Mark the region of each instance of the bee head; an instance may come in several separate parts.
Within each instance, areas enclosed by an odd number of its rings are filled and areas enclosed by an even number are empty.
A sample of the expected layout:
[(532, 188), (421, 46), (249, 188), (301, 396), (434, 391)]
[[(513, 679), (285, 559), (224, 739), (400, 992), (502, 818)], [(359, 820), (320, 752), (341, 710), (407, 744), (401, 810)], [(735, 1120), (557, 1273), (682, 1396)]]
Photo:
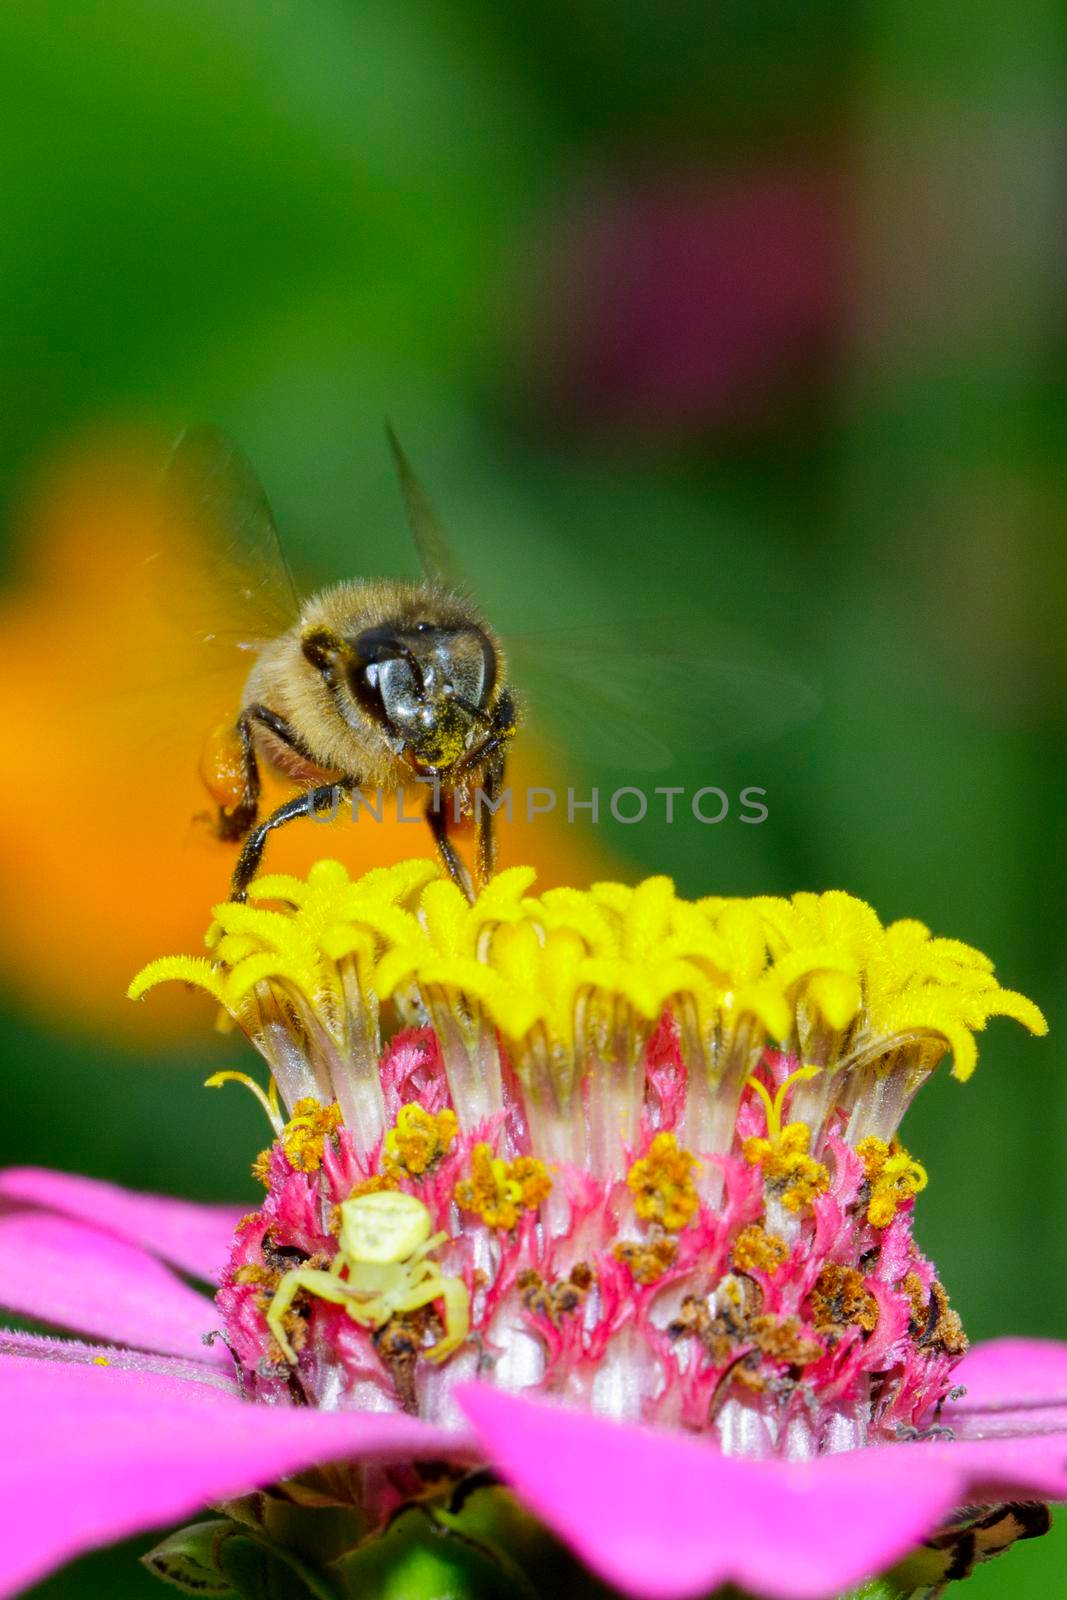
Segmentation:
[[(348, 691), (364, 713), (380, 724), (396, 749), (407, 751), (418, 765), (437, 770), (453, 766), (473, 744), (488, 721), (486, 708), (496, 682), (496, 655), (488, 636), (476, 625), (445, 626), (419, 621), (400, 625), (385, 623), (366, 628), (343, 641), (343, 674)], [(319, 663), (305, 639), (305, 653), (315, 666)], [(338, 656), (333, 654), (335, 677)]]

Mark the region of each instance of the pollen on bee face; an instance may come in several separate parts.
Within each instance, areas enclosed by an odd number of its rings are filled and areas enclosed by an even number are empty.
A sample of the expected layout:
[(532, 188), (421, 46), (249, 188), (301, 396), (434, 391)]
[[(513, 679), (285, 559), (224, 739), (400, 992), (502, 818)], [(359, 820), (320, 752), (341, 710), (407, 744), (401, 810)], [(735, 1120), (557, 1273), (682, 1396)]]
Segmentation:
[(883, 927), (869, 907), (845, 895), (683, 902), (667, 879), (533, 893), (534, 873), (521, 867), (498, 875), (473, 903), (425, 862), (378, 870), (356, 880), (327, 860), (303, 879), (261, 878), (253, 903), (217, 906), (206, 959), (170, 958), (145, 969), (132, 994), (170, 977), (200, 985), (247, 1034), (271, 1069), (267, 1092), (242, 1073), (219, 1074), (252, 1086), (271, 1120), (274, 1140), (255, 1165), (268, 1191), (262, 1209), (242, 1222), (218, 1301), (227, 1337), (252, 1388), (282, 1404), (297, 1392), (316, 1405), (406, 1409), (434, 1419), (450, 1417), (452, 1385), (474, 1375), (610, 1412), (714, 1433), (724, 1448), (793, 1456), (919, 1431), (948, 1392), (966, 1340), (936, 1273), (912, 1240), (912, 1216), (928, 1175), (896, 1136), (910, 1098), (949, 1052), (960, 1078), (974, 1069), (974, 1033), (998, 1013), (1045, 1031), (1036, 1006), (1000, 986), (984, 956), (909, 922)]

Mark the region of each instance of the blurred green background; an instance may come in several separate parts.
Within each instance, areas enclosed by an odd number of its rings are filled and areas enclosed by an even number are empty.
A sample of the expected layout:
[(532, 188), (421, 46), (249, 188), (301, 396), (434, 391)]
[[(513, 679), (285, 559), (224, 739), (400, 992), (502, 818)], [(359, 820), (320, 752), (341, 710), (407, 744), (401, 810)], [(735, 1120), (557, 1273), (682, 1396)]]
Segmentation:
[[(133, 422), (168, 431), (200, 418), (228, 427), (262, 469), (297, 570), (310, 581), (358, 571), (410, 571), (380, 426), (395, 419), (496, 616), (522, 622), (643, 612), (731, 622), (793, 657), (824, 695), (818, 719), (769, 745), (681, 767), (669, 782), (768, 789), (766, 825), (600, 828), (634, 870), (668, 870), (690, 894), (842, 887), (870, 899), (884, 919), (912, 915), (991, 952), (1005, 981), (1038, 999), (1054, 1026), (1046, 1044), (994, 1023), (972, 1084), (936, 1078), (908, 1118), (907, 1141), (932, 1174), (918, 1228), (973, 1336), (1067, 1332), (1063, 865), (1056, 848), (1067, 792), (1063, 739), (1065, 440), (1062, 7), (1049, 0), (928, 0), (922, 7), (829, 0), (570, 1), (514, 6), (338, 0), (13, 0), (1, 9), (0, 340), (6, 397), (0, 452), (4, 526), (16, 561), (25, 484), (93, 428)], [(70, 1167), (130, 1184), (218, 1200), (249, 1197), (259, 1112), (235, 1092), (206, 1101), (198, 1086), (220, 1044), (150, 1053), (82, 1034), (62, 1003), (53, 1019), (10, 1007), (3, 1160)], [(41, 1596), (154, 1594), (126, 1549), (95, 1555), (42, 1585)], [(968, 1594), (1055, 1593), (1063, 1532), (977, 1575)], [(38, 803), (14, 752), (7, 777)]]

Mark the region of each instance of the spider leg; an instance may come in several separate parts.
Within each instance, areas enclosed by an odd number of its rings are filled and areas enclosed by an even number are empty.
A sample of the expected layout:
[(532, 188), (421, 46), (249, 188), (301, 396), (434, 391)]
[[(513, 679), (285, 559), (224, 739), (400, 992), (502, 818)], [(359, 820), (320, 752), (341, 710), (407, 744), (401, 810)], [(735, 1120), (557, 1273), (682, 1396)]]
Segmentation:
[(428, 1359), (438, 1362), (442, 1361), (464, 1341), (469, 1331), (469, 1316), (470, 1298), (465, 1284), (458, 1278), (446, 1278), (431, 1272), (422, 1282), (415, 1285), (402, 1301), (394, 1305), (395, 1310), (406, 1312), (418, 1309), (437, 1300), (443, 1300), (445, 1308), (445, 1336), (424, 1353)]
[(297, 1355), (286, 1335), (283, 1322), (298, 1293), (304, 1291), (335, 1304), (344, 1305), (351, 1311), (352, 1293), (332, 1272), (308, 1268), (296, 1268), (287, 1272), (278, 1286), (266, 1315), (267, 1324), (286, 1360), (291, 1364), (297, 1364)]

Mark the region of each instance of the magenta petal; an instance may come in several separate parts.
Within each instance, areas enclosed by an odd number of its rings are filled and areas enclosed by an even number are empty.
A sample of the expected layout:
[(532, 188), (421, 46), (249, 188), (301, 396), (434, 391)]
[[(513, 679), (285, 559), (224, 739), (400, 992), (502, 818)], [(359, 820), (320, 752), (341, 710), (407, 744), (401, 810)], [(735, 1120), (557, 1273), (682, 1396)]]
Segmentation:
[(957, 1479), (957, 1503), (989, 1504), (997, 1500), (1025, 1498), (1050, 1501), (1067, 1499), (1067, 1426), (1058, 1431), (1024, 1436), (974, 1438), (924, 1442), (892, 1447), (866, 1454), (899, 1454), (906, 1458), (918, 1475), (950, 1470)]
[(158, 1375), (11, 1358), (0, 1366), (5, 1450), (0, 1460), (0, 1595), (10, 1595), (84, 1549), (184, 1518), (209, 1504), (306, 1469), (319, 1461), (343, 1458), (388, 1459), (470, 1454), (469, 1440), (398, 1415), (324, 1413), (306, 1409), (247, 1404), (209, 1393), (176, 1395), (171, 1381)]
[(939, 1419), (960, 1439), (1003, 1438), (1067, 1431), (1067, 1345), (1051, 1341), (1020, 1339), (1003, 1339), (976, 1346), (964, 1359), (953, 1376), (967, 1391), (960, 1400), (946, 1404)]
[(15, 1377), (24, 1374), (26, 1357), (50, 1365), (87, 1365), (110, 1370), (116, 1383), (122, 1383), (122, 1372), (164, 1379), (174, 1385), (175, 1396), (197, 1399), (203, 1389), (233, 1400), (241, 1394), (236, 1376), (200, 1359), (192, 1360), (103, 1344), (90, 1344), (80, 1340), (0, 1328), (0, 1386), (5, 1375)]
[(599, 1575), (626, 1593), (652, 1600), (681, 1600), (730, 1581), (754, 1593), (790, 1600), (823, 1600), (889, 1565), (920, 1541), (959, 1502), (960, 1476), (942, 1454), (930, 1457), (920, 1472), (910, 1446), (873, 1449), (798, 1463), (725, 1458), (715, 1447), (688, 1436), (612, 1423), (585, 1413), (517, 1398), (478, 1384), (460, 1389), (459, 1398), (492, 1462), (522, 1498)]
[(0, 1217), (0, 1304), (13, 1311), (48, 1323), (163, 1353), (202, 1359), (227, 1368), (231, 1360), (224, 1346), (205, 1347), (201, 1338), (219, 1325), (212, 1302), (177, 1279), (166, 1267), (134, 1245), (65, 1217), (41, 1212), (18, 1212)]
[(1067, 1403), (1067, 1344), (1054, 1341), (1017, 1338), (1004, 1338), (977, 1345), (964, 1358), (953, 1374), (954, 1381), (966, 1387), (967, 1393), (962, 1405), (964, 1409), (1034, 1403)]
[(186, 1201), (129, 1191), (103, 1181), (29, 1166), (0, 1172), (0, 1198), (56, 1211), (97, 1226), (139, 1245), (195, 1276), (214, 1281), (226, 1264), (241, 1211), (233, 1207), (197, 1205)]

